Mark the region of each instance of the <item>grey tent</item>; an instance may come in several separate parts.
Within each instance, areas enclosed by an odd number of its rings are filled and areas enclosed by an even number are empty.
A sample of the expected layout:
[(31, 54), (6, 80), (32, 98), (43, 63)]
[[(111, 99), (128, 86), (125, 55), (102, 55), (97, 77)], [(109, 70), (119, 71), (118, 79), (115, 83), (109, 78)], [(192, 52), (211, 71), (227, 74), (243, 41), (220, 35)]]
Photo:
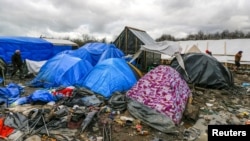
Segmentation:
[(212, 56), (208, 55), (204, 53), (186, 53), (188, 54), (183, 54), (182, 56), (188, 77), (186, 74), (183, 69), (180, 65), (176, 58), (172, 60), (171, 64), (170, 65), (178, 71), (188, 83), (193, 84), (197, 86), (205, 88), (220, 89), (226, 89), (230, 88), (234, 86), (234, 82), (232, 74), (226, 67), (215, 58)]

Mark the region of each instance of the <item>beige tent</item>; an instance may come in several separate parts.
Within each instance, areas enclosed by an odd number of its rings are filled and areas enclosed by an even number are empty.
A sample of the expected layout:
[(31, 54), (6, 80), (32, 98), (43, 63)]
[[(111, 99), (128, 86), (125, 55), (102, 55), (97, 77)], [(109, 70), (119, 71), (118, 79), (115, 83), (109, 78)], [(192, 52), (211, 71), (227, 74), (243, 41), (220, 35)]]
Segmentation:
[(185, 53), (201, 53), (200, 49), (195, 45), (192, 46), (192, 47), (185, 51)]

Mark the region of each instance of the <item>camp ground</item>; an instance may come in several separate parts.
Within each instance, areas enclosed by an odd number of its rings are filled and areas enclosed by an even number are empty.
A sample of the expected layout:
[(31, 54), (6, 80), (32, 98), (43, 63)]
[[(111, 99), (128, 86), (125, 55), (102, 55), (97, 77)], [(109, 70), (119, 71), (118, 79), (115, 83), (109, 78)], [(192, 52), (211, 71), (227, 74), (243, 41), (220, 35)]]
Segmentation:
[[(190, 48), (187, 49), (183, 47), (184, 42), (154, 42), (145, 31), (126, 26), (122, 33), (117, 38), (114, 43), (103, 43), (95, 42), (86, 44), (76, 49), (63, 50), (44, 60), (33, 60), (27, 56), (26, 61), (33, 69), (34, 75), (23, 80), (6, 78), (5, 84), (0, 89), (1, 115), (1, 138), (13, 141), (45, 140), (72, 141), (78, 140), (91, 141), (111, 141), (126, 140), (149, 141), (188, 140), (207, 141), (207, 124), (229, 124), (244, 125), (249, 124), (250, 103), (249, 98), (250, 87), (248, 75), (231, 71), (215, 56), (220, 54), (212, 50), (211, 43), (203, 49), (196, 43), (190, 43)], [(161, 63), (163, 55), (171, 59), (168, 65)], [(212, 51), (214, 56), (207, 55), (203, 50), (207, 48)], [(52, 43), (45, 41), (50, 47)], [(136, 43), (136, 49), (132, 47)], [(245, 56), (243, 60), (247, 60)]]

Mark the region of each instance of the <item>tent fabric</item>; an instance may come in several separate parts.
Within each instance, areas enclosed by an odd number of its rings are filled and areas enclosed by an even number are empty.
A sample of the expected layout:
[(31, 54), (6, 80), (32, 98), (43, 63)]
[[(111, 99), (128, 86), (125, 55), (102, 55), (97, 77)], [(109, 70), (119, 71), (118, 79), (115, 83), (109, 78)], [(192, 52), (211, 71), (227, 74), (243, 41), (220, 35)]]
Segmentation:
[(176, 133), (178, 132), (174, 122), (169, 118), (153, 109), (145, 105), (134, 100), (128, 99), (127, 102), (128, 100), (127, 108), (130, 114), (134, 117), (141, 120), (144, 123), (164, 133)]
[[(200, 49), (195, 45), (194, 44), (191, 48), (184, 52), (187, 53), (201, 53)], [(186, 47), (186, 49), (187, 49), (187, 48)]]
[(131, 89), (127, 91), (126, 95), (128, 98), (143, 104), (149, 107), (166, 116), (166, 118), (170, 118), (175, 124), (179, 124), (181, 120), (188, 98), (191, 93), (191, 92), (186, 82), (181, 76), (178, 72), (169, 66), (160, 65), (155, 68), (151, 70), (140, 79)]
[(60, 45), (54, 45), (53, 51), (53, 55), (55, 55), (63, 51), (68, 50), (72, 50), (73, 49), (72, 46)]
[(122, 51), (115, 47), (115, 45), (95, 42), (96, 43), (89, 43), (76, 50), (66, 50), (59, 53), (51, 59), (47, 60), (45, 64), (41, 67), (36, 78), (32, 80), (29, 84), (30, 86), (41, 87), (47, 87), (45, 88), (51, 87), (77, 85), (81, 83), (90, 71), (97, 63), (101, 62), (106, 59), (111, 58), (122, 58), (124, 55)]
[(7, 64), (10, 64), (11, 62), (11, 57), (15, 51), (15, 50), (19, 49), (21, 51), (22, 57), (23, 60), (28, 59), (36, 61), (46, 60), (50, 59), (53, 55), (52, 48), (53, 50), (53, 44), (42, 39), (41, 38), (25, 37), (0, 36), (0, 57), (2, 57)]
[(174, 42), (169, 42), (163, 41), (165, 42), (158, 42), (154, 44), (146, 45), (141, 45), (141, 50), (152, 52), (160, 54), (164, 54), (167, 55), (172, 56), (176, 53), (182, 52), (181, 51), (182, 49), (180, 45)]
[(22, 87), (17, 84), (10, 82), (12, 83), (10, 83), (5, 87), (1, 87), (0, 90), (0, 103), (6, 103), (7, 106), (11, 105), (12, 103), (18, 99), (23, 92), (24, 88), (23, 90), (23, 87)]
[(65, 46), (78, 47), (78, 44), (75, 43), (69, 40), (59, 39), (46, 38), (42, 38), (45, 40), (51, 43), (56, 46)]
[(153, 44), (141, 45), (141, 46), (140, 50), (136, 53), (135, 54), (131, 60), (129, 61), (132, 62), (137, 58), (139, 57), (142, 52), (143, 51), (155, 53), (160, 54), (171, 57), (175, 55), (176, 53), (180, 53), (182, 49), (178, 44), (174, 42), (169, 42), (166, 41), (162, 42), (157, 42)]
[(72, 51), (64, 52), (67, 54), (69, 54), (73, 56), (81, 58), (81, 59), (89, 61), (94, 67), (97, 63), (109, 58), (120, 58), (124, 57), (124, 53), (113, 44), (109, 44), (103, 43), (95, 42), (93, 43), (88, 43), (85, 45), (76, 50)]
[(183, 77), (188, 83), (192, 83), (196, 86), (207, 88), (218, 89), (227, 89), (235, 84), (231, 73), (225, 66), (212, 56), (202, 53), (188, 53), (182, 55), (187, 74), (189, 75), (189, 79), (183, 70), (180, 66), (176, 58), (171, 61), (170, 66), (176, 69)]
[(35, 61), (27, 59), (25, 60), (27, 68), (29, 73), (37, 74), (42, 66), (47, 62), (47, 60), (41, 61)]
[(118, 91), (120, 92), (124, 92), (130, 89), (136, 82), (136, 77), (134, 73), (130, 67), (124, 59), (120, 58), (111, 58), (103, 61), (97, 64), (91, 71), (85, 79), (80, 85), (80, 86), (85, 87), (96, 93), (100, 94), (106, 98), (110, 98), (114, 92)]
[(74, 57), (67, 54), (59, 54), (48, 60), (41, 68), (37, 76), (32, 80), (29, 83), (30, 86), (39, 87), (43, 87), (48, 88), (52, 87), (65, 86), (70, 86), (75, 85), (81, 80), (85, 78), (89, 72), (93, 67), (88, 61), (80, 59), (81, 58)]
[(130, 61), (130, 63), (134, 61), (137, 57), (139, 57), (142, 52), (142, 51), (151, 52), (159, 54), (164, 54), (166, 56), (171, 56), (172, 58), (174, 55), (177, 59), (181, 67), (182, 67), (186, 74), (187, 74), (185, 70), (186, 70), (184, 64), (184, 63), (180, 55), (180, 53), (182, 49), (177, 43), (173, 42), (163, 41), (165, 42), (159, 42), (155, 44), (145, 45), (141, 45), (141, 48), (134, 56)]

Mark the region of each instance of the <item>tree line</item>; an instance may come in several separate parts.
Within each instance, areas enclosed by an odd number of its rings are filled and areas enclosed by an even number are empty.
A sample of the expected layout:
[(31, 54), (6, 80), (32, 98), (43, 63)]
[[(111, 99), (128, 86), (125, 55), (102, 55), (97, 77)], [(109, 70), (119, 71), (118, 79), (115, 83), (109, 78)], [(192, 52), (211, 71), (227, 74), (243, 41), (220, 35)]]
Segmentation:
[(189, 35), (185, 38), (176, 38), (173, 36), (168, 34), (164, 34), (155, 40), (158, 41), (165, 41), (163, 40), (177, 41), (194, 40), (212, 40), (229, 39), (250, 38), (250, 32), (249, 32), (245, 34), (244, 32), (237, 30), (230, 32), (229, 30), (225, 30), (221, 32), (211, 33), (206, 34), (202, 31), (200, 31), (196, 34), (191, 34)]
[[(192, 34), (188, 35), (186, 38), (176, 38), (173, 36), (169, 34), (164, 34), (160, 36), (161, 37), (155, 39), (156, 42), (168, 40), (169, 41), (178, 41), (195, 40), (212, 40), (229, 39), (235, 39), (250, 38), (250, 32), (249, 32), (245, 34), (244, 32), (237, 30), (230, 32), (229, 30), (225, 30), (221, 32), (211, 33), (206, 34), (202, 31), (198, 31), (198, 33), (196, 34)], [(81, 38), (77, 39), (71, 39), (68, 37), (64, 37), (63, 39), (72, 41), (80, 46), (87, 44), (85, 43), (96, 42), (108, 43), (105, 37), (99, 40), (94, 37), (87, 34), (82, 34)]]

